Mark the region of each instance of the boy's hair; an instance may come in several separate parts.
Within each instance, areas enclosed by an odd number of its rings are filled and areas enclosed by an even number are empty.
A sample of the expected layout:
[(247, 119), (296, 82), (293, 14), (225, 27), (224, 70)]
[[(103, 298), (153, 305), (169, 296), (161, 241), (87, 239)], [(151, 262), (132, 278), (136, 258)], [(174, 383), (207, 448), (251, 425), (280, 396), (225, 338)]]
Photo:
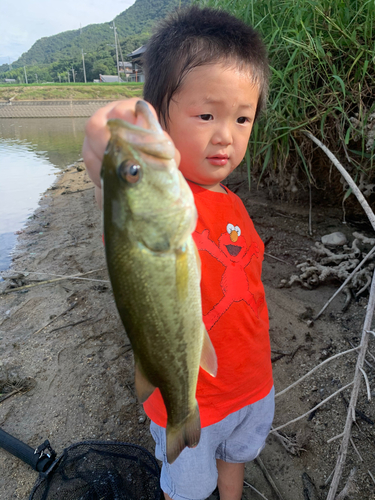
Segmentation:
[(160, 24), (157, 30), (148, 43), (143, 58), (145, 75), (144, 98), (155, 107), (162, 125), (167, 128), (169, 115), (169, 106), (174, 94), (180, 90), (186, 76), (195, 67), (222, 62), (249, 72), (252, 82), (258, 86), (260, 93), (255, 118), (265, 106), (268, 90), (268, 81), (269, 73), (267, 51), (258, 33), (250, 26), (224, 11), (215, 9), (192, 6), (186, 9), (176, 11)]

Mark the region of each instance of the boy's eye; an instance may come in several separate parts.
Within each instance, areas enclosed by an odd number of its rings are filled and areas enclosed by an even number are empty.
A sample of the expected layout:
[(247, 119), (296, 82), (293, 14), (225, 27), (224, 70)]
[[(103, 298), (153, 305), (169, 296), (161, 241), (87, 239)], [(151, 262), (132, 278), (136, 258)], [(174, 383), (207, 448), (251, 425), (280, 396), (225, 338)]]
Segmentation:
[(239, 117), (237, 120), (238, 123), (243, 124), (247, 121), (248, 121), (250, 120), (246, 117)]
[(210, 114), (203, 114), (199, 115), (200, 118), (205, 121), (208, 121), (213, 119), (213, 116)]

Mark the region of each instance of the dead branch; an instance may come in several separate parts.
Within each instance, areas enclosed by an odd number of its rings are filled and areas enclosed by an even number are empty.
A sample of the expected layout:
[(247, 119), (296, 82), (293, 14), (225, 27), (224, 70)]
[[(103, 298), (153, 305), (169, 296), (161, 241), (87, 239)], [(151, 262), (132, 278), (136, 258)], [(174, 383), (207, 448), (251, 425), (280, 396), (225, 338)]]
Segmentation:
[(281, 262), (285, 264), (289, 264), (288, 262), (284, 260), (266, 252), (264, 252), (264, 255), (269, 257), (273, 259)]
[(371, 472), (370, 471), (369, 469), (368, 472), (371, 478), (375, 485), (375, 479)]
[(298, 441), (298, 433), (295, 439), (288, 436), (285, 436), (280, 433), (276, 431), (273, 434), (281, 443), (288, 453), (290, 453), (293, 455), (299, 455), (301, 451), (306, 451), (301, 445)]
[(363, 366), (369, 339), (369, 335), (368, 331), (371, 326), (375, 304), (375, 273), (373, 277), (368, 305), (361, 339), (360, 350), (357, 361), (353, 383), (353, 387), (344, 430), (344, 435), (336, 464), (334, 476), (328, 493), (327, 500), (334, 500), (342, 473), (346, 458), (351, 432), (352, 423), (355, 421), (355, 410), (362, 376), (361, 369)]
[(280, 396), (287, 392), (289, 390), (297, 385), (321, 367), (327, 363), (340, 356), (356, 351), (360, 349), (360, 346), (342, 352), (328, 358), (315, 367), (307, 373), (302, 377), (292, 384), (276, 394), (275, 398)]
[(361, 462), (365, 462), (364, 461), (357, 448), (355, 445), (355, 444), (352, 438), (350, 438), (350, 442), (353, 448), (356, 452)]
[(279, 500), (284, 500), (284, 499), (276, 485), (272, 477), (268, 471), (260, 457), (258, 456), (259, 457), (255, 458), (255, 462), (261, 469), (264, 475), (271, 486), (275, 492)]
[(303, 133), (323, 150), (338, 170), (350, 187), (364, 210), (372, 226), (375, 231), (375, 216), (368, 203), (359, 189), (351, 177), (335, 156), (333, 154), (322, 142), (315, 137), (308, 131), (304, 131)]
[(55, 283), (64, 280), (76, 280), (76, 279), (80, 280), (97, 281), (104, 282), (108, 283), (109, 281), (105, 280), (101, 280), (85, 278), (80, 277), (95, 272), (97, 272), (97, 270), (93, 271), (91, 271), (83, 273), (79, 273), (75, 275), (67, 276), (62, 277), (50, 280), (39, 281), (39, 282), (15, 288), (11, 288), (4, 291), (0, 293), (1, 294), (7, 294), (13, 292), (19, 291), (24, 289), (28, 289), (33, 287), (45, 284)]
[(357, 272), (369, 258), (370, 257), (375, 253), (375, 245), (371, 250), (358, 265), (346, 279), (342, 285), (340, 287), (332, 296), (326, 303), (322, 309), (320, 311), (313, 319), (314, 321), (318, 319), (328, 306), (334, 299), (343, 289), (349, 282)]
[(350, 473), (347, 482), (345, 486), (338, 496), (337, 495), (336, 500), (344, 500), (349, 494), (353, 492), (353, 493), (357, 491), (357, 486), (356, 488), (355, 480), (356, 468), (353, 468)]
[[(328, 493), (327, 500), (334, 500), (342, 473), (343, 467), (345, 463), (351, 432), (352, 423), (355, 421), (355, 412), (362, 375), (361, 370), (363, 366), (368, 345), (369, 337), (368, 331), (371, 327), (375, 304), (375, 273), (373, 273), (369, 300), (367, 308), (361, 340), (360, 349), (358, 356), (353, 383), (353, 387), (344, 430), (344, 436), (341, 445), (331, 485)], [(323, 150), (337, 168), (352, 190), (365, 212), (374, 230), (375, 230), (375, 215), (360, 190), (351, 177), (330, 150), (309, 132), (303, 132), (308, 137)]]
[(300, 420), (308, 415), (317, 409), (328, 401), (336, 395), (340, 393), (347, 388), (351, 386), (355, 382), (350, 382), (350, 383), (341, 388), (322, 401), (317, 405), (302, 415), (286, 423), (281, 425), (274, 429), (272, 428), (270, 432), (271, 433), (275, 432), (287, 426)]
[(34, 331), (34, 335), (39, 333), (44, 329), (46, 328), (54, 322), (59, 318), (64, 315), (72, 309), (77, 305), (78, 301), (75, 301), (64, 311), (58, 315), (56, 316), (44, 326), (35, 332)]
[(265, 500), (269, 500), (266, 497), (253, 486), (246, 481), (244, 481), (244, 485), (247, 487), (248, 487), (258, 494), (260, 496)]

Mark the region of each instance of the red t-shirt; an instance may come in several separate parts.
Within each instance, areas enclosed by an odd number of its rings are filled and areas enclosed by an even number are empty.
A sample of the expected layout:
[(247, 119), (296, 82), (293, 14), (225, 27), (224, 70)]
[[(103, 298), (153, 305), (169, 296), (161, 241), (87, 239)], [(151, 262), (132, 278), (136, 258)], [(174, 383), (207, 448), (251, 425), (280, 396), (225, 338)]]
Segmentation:
[[(200, 368), (196, 393), (199, 408), (202, 427), (214, 424), (234, 412), (265, 397), (273, 386), (270, 350), (268, 315), (261, 275), (264, 247), (240, 198), (227, 189), (227, 194), (210, 191), (189, 182), (193, 192), (198, 213), (198, 221), (193, 237), (198, 248), (202, 264), (201, 290), (202, 294), (203, 319), (216, 352), (218, 363), (218, 372), (215, 378)], [(167, 415), (159, 389), (156, 389), (144, 404), (144, 409), (152, 421), (161, 426), (166, 427)]]

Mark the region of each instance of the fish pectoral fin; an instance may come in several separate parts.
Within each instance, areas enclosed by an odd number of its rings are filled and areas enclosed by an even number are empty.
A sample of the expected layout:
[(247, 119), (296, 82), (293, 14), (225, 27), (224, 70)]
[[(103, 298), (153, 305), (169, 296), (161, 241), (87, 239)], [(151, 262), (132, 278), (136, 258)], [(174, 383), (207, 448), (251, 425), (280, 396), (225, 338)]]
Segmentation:
[(200, 363), (200, 366), (212, 376), (216, 377), (218, 365), (217, 364), (217, 358), (215, 350), (213, 346), (210, 338), (204, 325), (202, 323), (202, 327), (204, 331), (203, 340), (203, 344)]
[(200, 439), (201, 429), (200, 418), (198, 405), (197, 403), (195, 408), (183, 422), (175, 426), (171, 425), (168, 421), (166, 429), (166, 448), (167, 460), (169, 464), (172, 464), (186, 446), (192, 448), (196, 447), (198, 444)]
[(140, 403), (144, 403), (153, 392), (155, 390), (155, 386), (148, 381), (143, 372), (138, 362), (135, 362), (135, 388), (138, 399)]

